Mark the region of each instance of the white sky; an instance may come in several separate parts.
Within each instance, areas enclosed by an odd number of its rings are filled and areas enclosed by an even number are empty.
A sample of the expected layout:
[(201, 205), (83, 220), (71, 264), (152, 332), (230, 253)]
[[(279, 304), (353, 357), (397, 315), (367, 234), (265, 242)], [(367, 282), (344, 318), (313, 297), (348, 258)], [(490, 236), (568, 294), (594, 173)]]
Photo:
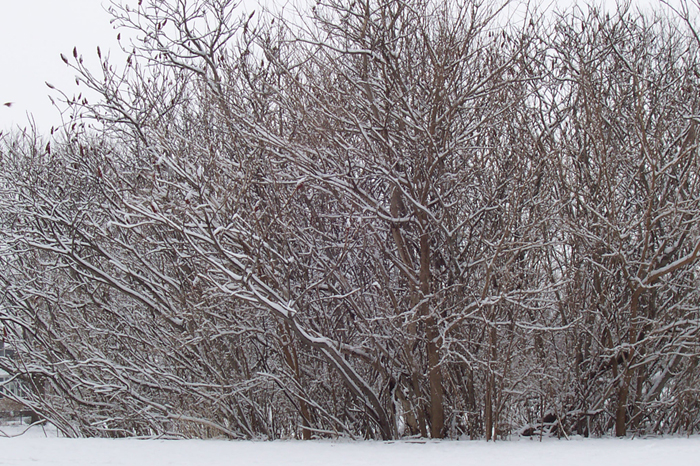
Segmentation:
[[(102, 7), (99, 0), (0, 0), (0, 129), (13, 125), (26, 126), (28, 112), (33, 112), (40, 129), (47, 129), (60, 113), (51, 106), (48, 96), (50, 90), (44, 85), (47, 81), (62, 89), (70, 90), (70, 95), (75, 88), (74, 75), (60, 59), (60, 53), (70, 56), (74, 45), (88, 58), (93, 58), (97, 65), (96, 47), (106, 50), (112, 48), (116, 49), (116, 34), (109, 22), (109, 16)], [(7, 102), (14, 102), (10, 108), (2, 105)]]
[[(110, 0), (0, 0), (0, 130), (27, 126), (29, 113), (33, 115), (39, 130), (45, 133), (51, 126), (60, 124), (60, 113), (52, 106), (48, 97), (49, 93), (56, 96), (55, 92), (46, 87), (45, 82), (49, 82), (69, 95), (76, 94), (82, 90), (76, 87), (74, 80), (75, 73), (60, 60), (60, 53), (70, 57), (75, 45), (88, 64), (95, 69), (99, 67), (96, 54), (96, 46), (100, 47), (103, 54), (110, 50), (113, 63), (121, 65), (125, 58), (119, 50), (116, 39), (117, 33), (109, 22), (110, 17), (106, 10)], [(655, 8), (659, 6), (659, 0), (633, 0), (634, 4)], [(571, 4), (573, 0), (545, 0), (544, 4), (551, 3), (559, 7)], [(615, 0), (597, 0), (614, 9)], [(251, 9), (256, 7), (256, 0), (243, 0)], [(134, 4), (137, 0), (125, 0), (129, 4)], [(4, 106), (5, 102), (13, 102), (10, 107)], [(274, 4), (275, 0), (267, 0), (269, 4)]]

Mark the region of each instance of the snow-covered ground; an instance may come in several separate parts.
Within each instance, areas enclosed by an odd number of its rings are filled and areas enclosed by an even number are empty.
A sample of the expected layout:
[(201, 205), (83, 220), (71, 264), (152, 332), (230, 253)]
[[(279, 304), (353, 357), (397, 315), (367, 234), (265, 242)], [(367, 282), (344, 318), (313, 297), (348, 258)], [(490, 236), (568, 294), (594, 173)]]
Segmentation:
[[(700, 465), (700, 437), (653, 439), (598, 439), (546, 440), (542, 442), (527, 439), (489, 443), (483, 441), (401, 442), (294, 441), (250, 442), (206, 440), (182, 440), (178, 441), (121, 439), (76, 439), (56, 438), (56, 432), (49, 429), (46, 436), (42, 430), (34, 428), (21, 437), (0, 438), (0, 465), (57, 465), (88, 466), (109, 465), (150, 466), (173, 465), (282, 465), (325, 466), (330, 465), (433, 466), (464, 465), (497, 466), (603, 465), (626, 466), (669, 465), (675, 466)], [(7, 434), (17, 434), (17, 428), (1, 428)]]

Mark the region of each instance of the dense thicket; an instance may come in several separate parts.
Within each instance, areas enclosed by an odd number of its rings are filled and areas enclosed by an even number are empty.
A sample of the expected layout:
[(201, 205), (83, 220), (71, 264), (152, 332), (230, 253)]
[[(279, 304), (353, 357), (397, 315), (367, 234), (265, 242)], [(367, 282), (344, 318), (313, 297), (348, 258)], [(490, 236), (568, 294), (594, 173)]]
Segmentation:
[(498, 438), (516, 434), (597, 435), (693, 432), (700, 427), (700, 292), (697, 257), (700, 252), (700, 168), (699, 163), (700, 73), (697, 36), (687, 7), (672, 17), (653, 18), (622, 9), (613, 15), (582, 7), (542, 18), (526, 12), (523, 21), (504, 21), (505, 10), (487, 10), (476, 3), (409, 0), (320, 1), (295, 23), (267, 15), (243, 17), (228, 0), (153, 1), (114, 11), (117, 23), (135, 32), (126, 69), (118, 72), (105, 59), (99, 72), (86, 68), (79, 53), (66, 60), (101, 100), (69, 99), (74, 117), (49, 140), (27, 134), (5, 136), (0, 147), (1, 318), (12, 357), (0, 357), (0, 367), (23, 382), (20, 400), (70, 435), (268, 438), (343, 436), (390, 439), (405, 436)]

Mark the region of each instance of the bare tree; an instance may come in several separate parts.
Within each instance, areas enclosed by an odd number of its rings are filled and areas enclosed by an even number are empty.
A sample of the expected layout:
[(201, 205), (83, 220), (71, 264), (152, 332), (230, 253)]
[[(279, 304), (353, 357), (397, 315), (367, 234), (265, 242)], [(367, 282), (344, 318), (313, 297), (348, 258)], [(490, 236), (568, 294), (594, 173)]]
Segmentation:
[(653, 19), (622, 10), (612, 16), (575, 9), (547, 22), (532, 13), (519, 25), (499, 25), (501, 10), (474, 2), (394, 1), (320, 2), (299, 20), (239, 14), (234, 1), (143, 2), (135, 9), (114, 6), (115, 21), (134, 35), (125, 68), (114, 67), (98, 49), (102, 70), (87, 69), (78, 50), (64, 60), (76, 71), (80, 83), (101, 95), (99, 102), (65, 96), (73, 117), (47, 141), (29, 133), (1, 136), (2, 299), (0, 318), (15, 357), (0, 357), (0, 367), (25, 384), (18, 400), (73, 435), (265, 438), (338, 436), (391, 439), (405, 435), (504, 438), (515, 433), (551, 435), (694, 431), (700, 422), (697, 401), (697, 231), (697, 39), (668, 18)]

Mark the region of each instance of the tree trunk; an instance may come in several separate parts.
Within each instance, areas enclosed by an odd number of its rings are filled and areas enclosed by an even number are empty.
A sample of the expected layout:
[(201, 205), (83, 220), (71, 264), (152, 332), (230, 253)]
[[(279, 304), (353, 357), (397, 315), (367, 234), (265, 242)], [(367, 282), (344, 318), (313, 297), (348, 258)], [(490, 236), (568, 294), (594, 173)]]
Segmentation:
[[(424, 230), (420, 240), (420, 275), (421, 297), (424, 301), (421, 305), (421, 315), (426, 316), (426, 332), (428, 359), (428, 371), (430, 398), (430, 430), (431, 438), (439, 438), (443, 437), (444, 423), (443, 392), (442, 374), (440, 366), (440, 337), (435, 314), (431, 313), (429, 302), (424, 298), (430, 294), (430, 251), (429, 236)], [(423, 213), (420, 217), (422, 227), (426, 228), (427, 221)]]
[(618, 395), (618, 403), (616, 415), (615, 432), (617, 437), (622, 437), (626, 436), (626, 420), (627, 402), (629, 390), (628, 385), (624, 379), (622, 382), (622, 386), (619, 388)]
[(487, 441), (492, 440), (493, 428), (493, 419), (492, 400), (493, 378), (493, 374), (490, 374), (487, 380), (485, 398), (485, 410), (484, 414), (485, 434)]

